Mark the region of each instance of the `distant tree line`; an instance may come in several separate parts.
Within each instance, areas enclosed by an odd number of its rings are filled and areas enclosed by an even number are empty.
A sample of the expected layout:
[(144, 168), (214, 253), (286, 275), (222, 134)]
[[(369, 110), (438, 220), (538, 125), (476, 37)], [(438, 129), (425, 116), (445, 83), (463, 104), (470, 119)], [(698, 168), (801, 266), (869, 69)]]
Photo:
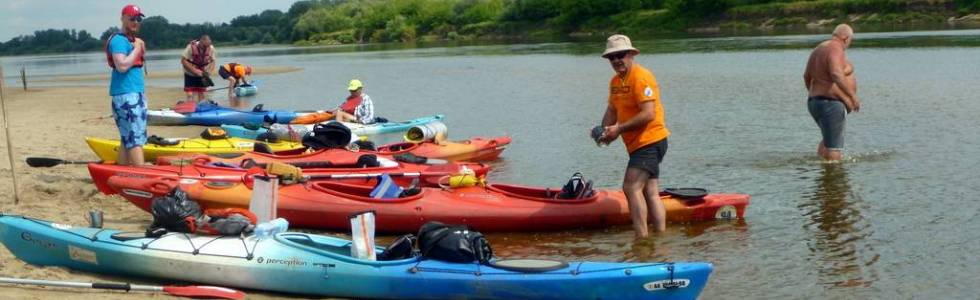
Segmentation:
[[(930, 5), (944, 9), (950, 6), (960, 14), (980, 11), (980, 0), (846, 0), (306, 0), (295, 2), (287, 11), (267, 10), (257, 14), (236, 17), (228, 23), (174, 24), (161, 15), (144, 19), (140, 35), (152, 49), (178, 48), (202, 34), (208, 34), (219, 45), (292, 43), (302, 45), (454, 39), (519, 36), (531, 31), (565, 34), (578, 31), (613, 31), (631, 33), (661, 30), (676, 31), (708, 20), (768, 17), (801, 12), (834, 17), (850, 13), (869, 12), (899, 12), (912, 9), (914, 5)], [(96, 38), (86, 31), (48, 29), (17, 37), (0, 44), (0, 55), (89, 51), (100, 50), (106, 38), (120, 29), (113, 26)]]

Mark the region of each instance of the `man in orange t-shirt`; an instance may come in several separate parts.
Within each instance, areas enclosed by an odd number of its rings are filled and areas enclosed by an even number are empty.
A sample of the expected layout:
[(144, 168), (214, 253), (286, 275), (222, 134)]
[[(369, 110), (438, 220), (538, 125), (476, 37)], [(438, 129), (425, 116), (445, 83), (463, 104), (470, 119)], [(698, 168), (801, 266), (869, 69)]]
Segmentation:
[(643, 238), (648, 236), (647, 219), (651, 218), (657, 232), (663, 232), (666, 226), (665, 209), (659, 197), (659, 166), (667, 149), (667, 138), (670, 134), (665, 125), (658, 84), (653, 74), (639, 64), (634, 62), (634, 57), (640, 52), (631, 43), (627, 36), (617, 34), (608, 38), (606, 49), (602, 56), (608, 60), (616, 73), (611, 80), (607, 107), (602, 123), (604, 131), (598, 138), (599, 143), (608, 143), (621, 136), (629, 154), (629, 160), (624, 178), (623, 189), (628, 201), (634, 229), (637, 237)]

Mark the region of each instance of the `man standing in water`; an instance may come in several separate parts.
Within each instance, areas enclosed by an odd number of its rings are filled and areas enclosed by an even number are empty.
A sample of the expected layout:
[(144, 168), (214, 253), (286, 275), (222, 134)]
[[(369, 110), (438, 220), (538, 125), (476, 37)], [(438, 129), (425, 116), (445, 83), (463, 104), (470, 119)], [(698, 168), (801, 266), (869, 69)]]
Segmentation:
[(110, 93), (114, 120), (119, 130), (121, 146), (117, 163), (121, 165), (142, 165), (144, 161), (142, 146), (146, 143), (147, 137), (146, 133), (147, 109), (144, 87), (143, 59), (146, 50), (144, 41), (137, 37), (144, 15), (139, 7), (135, 5), (126, 5), (121, 11), (121, 19), (123, 32), (111, 35), (106, 43), (105, 51), (107, 56), (107, 61), (111, 69)]
[(649, 216), (657, 232), (663, 232), (666, 226), (665, 209), (660, 199), (658, 186), (659, 166), (667, 150), (667, 138), (670, 134), (665, 125), (663, 108), (661, 102), (659, 87), (653, 74), (638, 63), (634, 63), (634, 58), (640, 51), (633, 47), (630, 40), (627, 36), (617, 34), (608, 38), (607, 45), (602, 57), (608, 59), (615, 74), (610, 81), (608, 103), (602, 122), (603, 131), (596, 141), (606, 144), (621, 136), (629, 154), (629, 158), (622, 188), (628, 200), (634, 230), (637, 237), (644, 238), (649, 235), (647, 225)]
[(843, 133), (845, 125), (845, 117), (847, 113), (859, 111), (861, 104), (856, 93), (856, 81), (853, 75), (853, 67), (845, 56), (845, 51), (850, 45), (853, 39), (853, 30), (849, 25), (841, 24), (836, 27), (830, 39), (819, 44), (810, 55), (803, 78), (808, 92), (808, 110), (820, 129), (822, 136), (822, 140), (818, 145), (817, 154), (825, 160), (838, 161), (842, 159), (843, 141)]

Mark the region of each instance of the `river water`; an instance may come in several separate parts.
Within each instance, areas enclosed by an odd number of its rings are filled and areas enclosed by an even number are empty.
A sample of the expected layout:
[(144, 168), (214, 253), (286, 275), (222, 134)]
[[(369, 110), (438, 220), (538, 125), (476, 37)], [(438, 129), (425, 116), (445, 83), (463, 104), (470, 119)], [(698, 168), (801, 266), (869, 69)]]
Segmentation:
[[(807, 112), (801, 74), (810, 49), (825, 35), (652, 40), (635, 42), (644, 53), (636, 60), (654, 72), (661, 86), (667, 125), (671, 132), (670, 147), (662, 167), (661, 186), (703, 187), (712, 191), (746, 193), (753, 197), (745, 220), (671, 225), (666, 232), (648, 240), (635, 241), (629, 227), (587, 231), (489, 235), (497, 255), (555, 258), (570, 260), (650, 261), (709, 261), (717, 267), (704, 294), (705, 299), (760, 298), (933, 298), (976, 298), (980, 244), (980, 201), (977, 177), (980, 161), (980, 30), (859, 34), (848, 54), (855, 66), (863, 109), (847, 118), (845, 163), (824, 164), (814, 155), (820, 133)], [(494, 165), (493, 181), (558, 186), (578, 170), (604, 188), (619, 187), (627, 156), (621, 142), (599, 149), (587, 137), (587, 129), (599, 122), (605, 105), (606, 85), (613, 71), (600, 56), (602, 41), (561, 43), (406, 47), (381, 45), (304, 48), (280, 47), (219, 49), (222, 59), (238, 60), (257, 66), (297, 66), (303, 71), (262, 76), (261, 92), (245, 105), (264, 103), (267, 109), (319, 109), (336, 106), (346, 94), (346, 80), (361, 78), (380, 115), (395, 120), (444, 113), (453, 138), (477, 135), (511, 135), (515, 142)], [(32, 80), (59, 75), (105, 72), (102, 55), (86, 54), (3, 58), (8, 84), (15, 85), (14, 71), (26, 66)], [(157, 51), (148, 62), (156, 70), (177, 70), (176, 51)], [(151, 80), (151, 85), (180, 87), (179, 79)], [(172, 102), (178, 99), (158, 99), (149, 94), (151, 101)], [(214, 94), (215, 100), (224, 101), (222, 92)], [(68, 84), (106, 84), (100, 81)]]

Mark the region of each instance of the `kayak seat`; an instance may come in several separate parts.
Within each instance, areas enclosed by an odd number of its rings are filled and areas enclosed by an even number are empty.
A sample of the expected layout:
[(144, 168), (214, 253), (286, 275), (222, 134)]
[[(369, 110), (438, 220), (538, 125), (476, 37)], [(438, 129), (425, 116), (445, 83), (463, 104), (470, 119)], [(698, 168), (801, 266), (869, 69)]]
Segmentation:
[(254, 108), (253, 106), (252, 112), (263, 112), (266, 110), (263, 110), (263, 104), (257, 104)]
[(165, 138), (160, 137), (155, 135), (151, 135), (151, 136), (147, 138), (147, 143), (156, 145), (165, 146), (171, 146), (179, 144), (179, 140), (173, 140)]
[(414, 245), (416, 238), (413, 234), (407, 234), (397, 238), (382, 252), (377, 256), (377, 260), (382, 261), (400, 260), (414, 257), (418, 255), (414, 249)]
[(253, 151), (258, 153), (273, 154), (273, 152), (271, 148), (268, 144), (262, 143), (255, 143), (253, 147)]

